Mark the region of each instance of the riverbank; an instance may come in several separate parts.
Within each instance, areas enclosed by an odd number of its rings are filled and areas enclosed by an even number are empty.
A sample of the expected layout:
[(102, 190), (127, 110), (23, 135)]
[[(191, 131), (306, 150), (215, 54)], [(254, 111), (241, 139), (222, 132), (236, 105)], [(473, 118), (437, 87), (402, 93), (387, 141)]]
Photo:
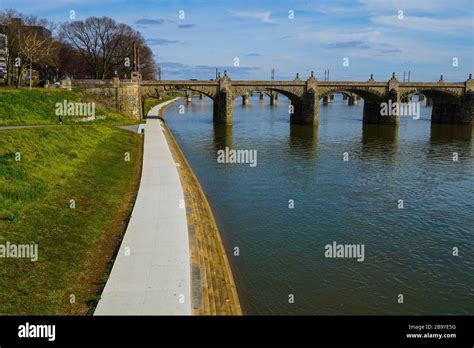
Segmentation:
[[(232, 272), (212, 210), (204, 192), (197, 178), (165, 122), (163, 122), (164, 133), (174, 160), (177, 164), (179, 174), (184, 193), (189, 236), (189, 243), (192, 281), (192, 315), (242, 315), (242, 311)], [(160, 110), (162, 118), (164, 109)]]
[[(0, 136), (0, 244), (37, 245), (37, 261), (23, 258), (0, 258), (0, 314), (5, 315), (87, 315), (95, 307), (97, 294), (100, 290), (125, 229), (135, 198), (140, 177), (143, 138), (139, 135), (106, 126), (72, 126), (65, 125), (26, 129), (2, 130)], [(124, 153), (129, 153), (130, 161), (124, 161)]]
[(142, 176), (137, 198), (129, 224), (110, 275), (94, 315), (118, 315), (123, 314), (148, 315), (241, 315), (242, 313), (230, 266), (225, 251), (211, 208), (197, 179), (166, 125), (163, 121), (163, 110), (179, 98), (175, 98), (152, 108), (145, 126), (145, 137)]
[[(175, 163), (166, 142), (160, 120), (156, 117), (149, 117), (146, 127), (144, 145), (142, 175), (135, 205), (126, 231), (112, 269), (94, 314), (99, 315), (191, 315), (191, 274), (189, 260), (188, 234), (184, 204), (184, 197)], [(168, 101), (152, 108), (148, 116), (157, 115), (160, 108), (172, 102)]]
[[(120, 112), (108, 108), (103, 105), (97, 100), (86, 94), (79, 91), (70, 91), (59, 88), (35, 88), (31, 90), (27, 88), (22, 88), (0, 87), (0, 127), (11, 126), (40, 125), (59, 125), (57, 111), (63, 114), (63, 124), (73, 124), (116, 125), (134, 124), (138, 121), (131, 118)], [(66, 104), (71, 105), (79, 110), (74, 110), (75, 116), (68, 116), (68, 110), (64, 110), (58, 107)], [(96, 119), (85, 122), (78, 122), (90, 116), (88, 112), (92, 112)], [(86, 110), (87, 114), (83, 114)]]
[(159, 104), (151, 109), (146, 122), (142, 175), (137, 198), (129, 224), (110, 275), (94, 314), (99, 315), (118, 315), (122, 314), (143, 315), (236, 315), (242, 314), (230, 266), (210, 206), (196, 177), (163, 120), (163, 110), (178, 98)]

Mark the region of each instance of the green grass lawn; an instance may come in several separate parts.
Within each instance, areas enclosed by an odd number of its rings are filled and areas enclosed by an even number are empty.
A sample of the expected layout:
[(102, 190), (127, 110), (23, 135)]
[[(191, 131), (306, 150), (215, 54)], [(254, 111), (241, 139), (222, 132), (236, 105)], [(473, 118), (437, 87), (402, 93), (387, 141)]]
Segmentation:
[[(0, 258), (0, 315), (21, 315), (90, 314), (95, 304), (127, 222), (138, 186), (141, 164), (142, 136), (103, 125), (64, 125), (59, 127), (54, 127), (0, 131), (0, 243), (38, 244), (38, 262), (32, 262), (28, 259)], [(22, 90), (17, 92), (25, 104), (6, 105), (8, 110), (1, 110), (0, 123), (50, 123), (50, 106), (52, 101), (61, 100), (72, 93), (63, 91), (31, 92)], [(11, 100), (13, 93), (1, 93), (2, 109), (6, 100)], [(130, 161), (124, 161), (126, 152), (130, 153)], [(75, 201), (75, 209), (70, 208), (71, 199)], [(76, 302), (71, 304), (72, 294)], [(19, 153), (22, 160), (17, 161)]]
[[(100, 117), (104, 116), (106, 118), (86, 123), (101, 124), (128, 124), (137, 123), (138, 121), (128, 117), (126, 115), (104, 107), (98, 102), (81, 92), (77, 91), (69, 91), (57, 88), (35, 88), (31, 90), (24, 88), (0, 87), (0, 126), (21, 125), (33, 125), (58, 124), (58, 117), (56, 114), (56, 103), (62, 103), (65, 99), (68, 102), (96, 102), (95, 115)], [(69, 124), (76, 123), (69, 117), (63, 117), (63, 124)]]

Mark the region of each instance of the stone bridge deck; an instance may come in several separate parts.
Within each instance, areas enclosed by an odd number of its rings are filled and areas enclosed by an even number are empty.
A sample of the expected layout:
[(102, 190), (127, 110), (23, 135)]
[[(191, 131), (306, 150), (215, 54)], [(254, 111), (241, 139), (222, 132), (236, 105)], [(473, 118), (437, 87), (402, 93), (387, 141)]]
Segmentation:
[(380, 114), (381, 104), (391, 102), (399, 103), (413, 94), (424, 94), (433, 100), (432, 122), (437, 123), (462, 124), (474, 124), (474, 81), (471, 74), (465, 82), (444, 82), (442, 75), (438, 82), (399, 82), (393, 72), (392, 78), (386, 82), (375, 81), (372, 75), (368, 81), (318, 81), (313, 74), (305, 81), (298, 76), (290, 81), (231, 80), (226, 73), (222, 77), (212, 80), (174, 80), (158, 81), (142, 80), (138, 77), (131, 80), (121, 80), (117, 78), (105, 81), (89, 80), (75, 80), (64, 86), (80, 88), (108, 100), (111, 106), (136, 118), (142, 118), (142, 101), (149, 97), (159, 97), (165, 94), (178, 91), (207, 96), (214, 101), (213, 118), (216, 123), (232, 124), (232, 107), (235, 98), (242, 96), (244, 105), (252, 92), (259, 92), (263, 99), (263, 93), (270, 95), (271, 103), (275, 102), (280, 93), (291, 100), (290, 119), (292, 123), (314, 125), (318, 123), (318, 108), (319, 100), (337, 92), (346, 93), (351, 99), (358, 95), (364, 99), (363, 123), (398, 124), (399, 114), (384, 116)]

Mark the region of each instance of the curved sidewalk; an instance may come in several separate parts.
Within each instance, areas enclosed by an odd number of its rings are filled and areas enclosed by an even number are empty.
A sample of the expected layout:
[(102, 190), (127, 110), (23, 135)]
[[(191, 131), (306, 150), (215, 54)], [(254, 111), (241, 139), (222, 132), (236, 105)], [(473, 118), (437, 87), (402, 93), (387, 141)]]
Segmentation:
[[(164, 135), (160, 120), (156, 118), (149, 118), (146, 123), (142, 175), (138, 194), (130, 221), (112, 270), (94, 314), (95, 315), (192, 315), (191, 292), (191, 279), (188, 231), (183, 191), (177, 169)], [(148, 116), (158, 116), (161, 108), (176, 100), (171, 100), (151, 108)]]

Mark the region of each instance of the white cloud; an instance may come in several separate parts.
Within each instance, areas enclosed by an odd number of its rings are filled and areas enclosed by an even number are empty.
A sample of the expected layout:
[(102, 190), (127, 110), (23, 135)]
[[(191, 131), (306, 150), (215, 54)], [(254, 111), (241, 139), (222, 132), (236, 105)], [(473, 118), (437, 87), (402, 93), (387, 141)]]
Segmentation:
[(468, 9), (473, 4), (469, 3), (473, 0), (459, 0), (455, 1), (437, 0), (422, 1), (406, 0), (359, 0), (359, 5), (368, 12), (386, 12), (391, 11), (396, 12), (401, 9), (405, 12), (417, 12), (442, 13), (443, 11), (464, 10)]
[(276, 24), (277, 22), (271, 19), (271, 13), (270, 11), (258, 12), (249, 12), (235, 11), (231, 11), (232, 14), (236, 17), (241, 18), (252, 19), (256, 19), (264, 23), (272, 24)]
[(371, 43), (383, 41), (381, 32), (377, 30), (355, 31), (342, 32), (338, 30), (315, 31), (305, 30), (297, 33), (297, 39), (305, 41), (309, 41), (321, 43), (326, 44), (335, 44), (343, 42), (351, 42), (358, 41)]
[[(449, 62), (452, 56), (448, 51), (440, 51), (439, 45), (435, 42), (420, 40), (413, 37), (407, 37), (390, 33), (390, 30), (384, 30), (381, 28), (363, 31), (350, 31), (346, 27), (346, 31), (342, 32), (336, 29), (333, 30), (317, 31), (306, 29), (297, 33), (296, 38), (299, 40), (314, 44), (321, 47), (322, 52), (326, 52), (327, 45), (334, 46), (340, 45), (348, 47), (337, 51), (336, 55), (340, 55), (346, 57), (362, 59), (376, 59), (392, 63), (403, 63), (409, 61), (415, 63), (425, 63), (429, 62), (438, 63), (441, 61)], [(364, 43), (360, 45), (346, 45), (355, 42)]]
[(454, 12), (461, 13), (472, 11), (472, 0), (458, 0), (454, 1), (440, 0), (359, 0), (357, 1), (318, 1), (308, 2), (303, 8), (331, 15), (347, 15), (351, 14), (364, 15), (378, 15), (391, 13), (396, 14), (399, 10), (403, 10), (407, 15), (424, 14), (428, 13), (433, 14), (446, 14)]
[(396, 16), (380, 16), (371, 18), (371, 22), (378, 25), (382, 25), (396, 27), (408, 30), (413, 30), (436, 33), (443, 33), (458, 34), (473, 30), (474, 26), (473, 18), (456, 18), (442, 19), (426, 17), (406, 16), (400, 19)]

